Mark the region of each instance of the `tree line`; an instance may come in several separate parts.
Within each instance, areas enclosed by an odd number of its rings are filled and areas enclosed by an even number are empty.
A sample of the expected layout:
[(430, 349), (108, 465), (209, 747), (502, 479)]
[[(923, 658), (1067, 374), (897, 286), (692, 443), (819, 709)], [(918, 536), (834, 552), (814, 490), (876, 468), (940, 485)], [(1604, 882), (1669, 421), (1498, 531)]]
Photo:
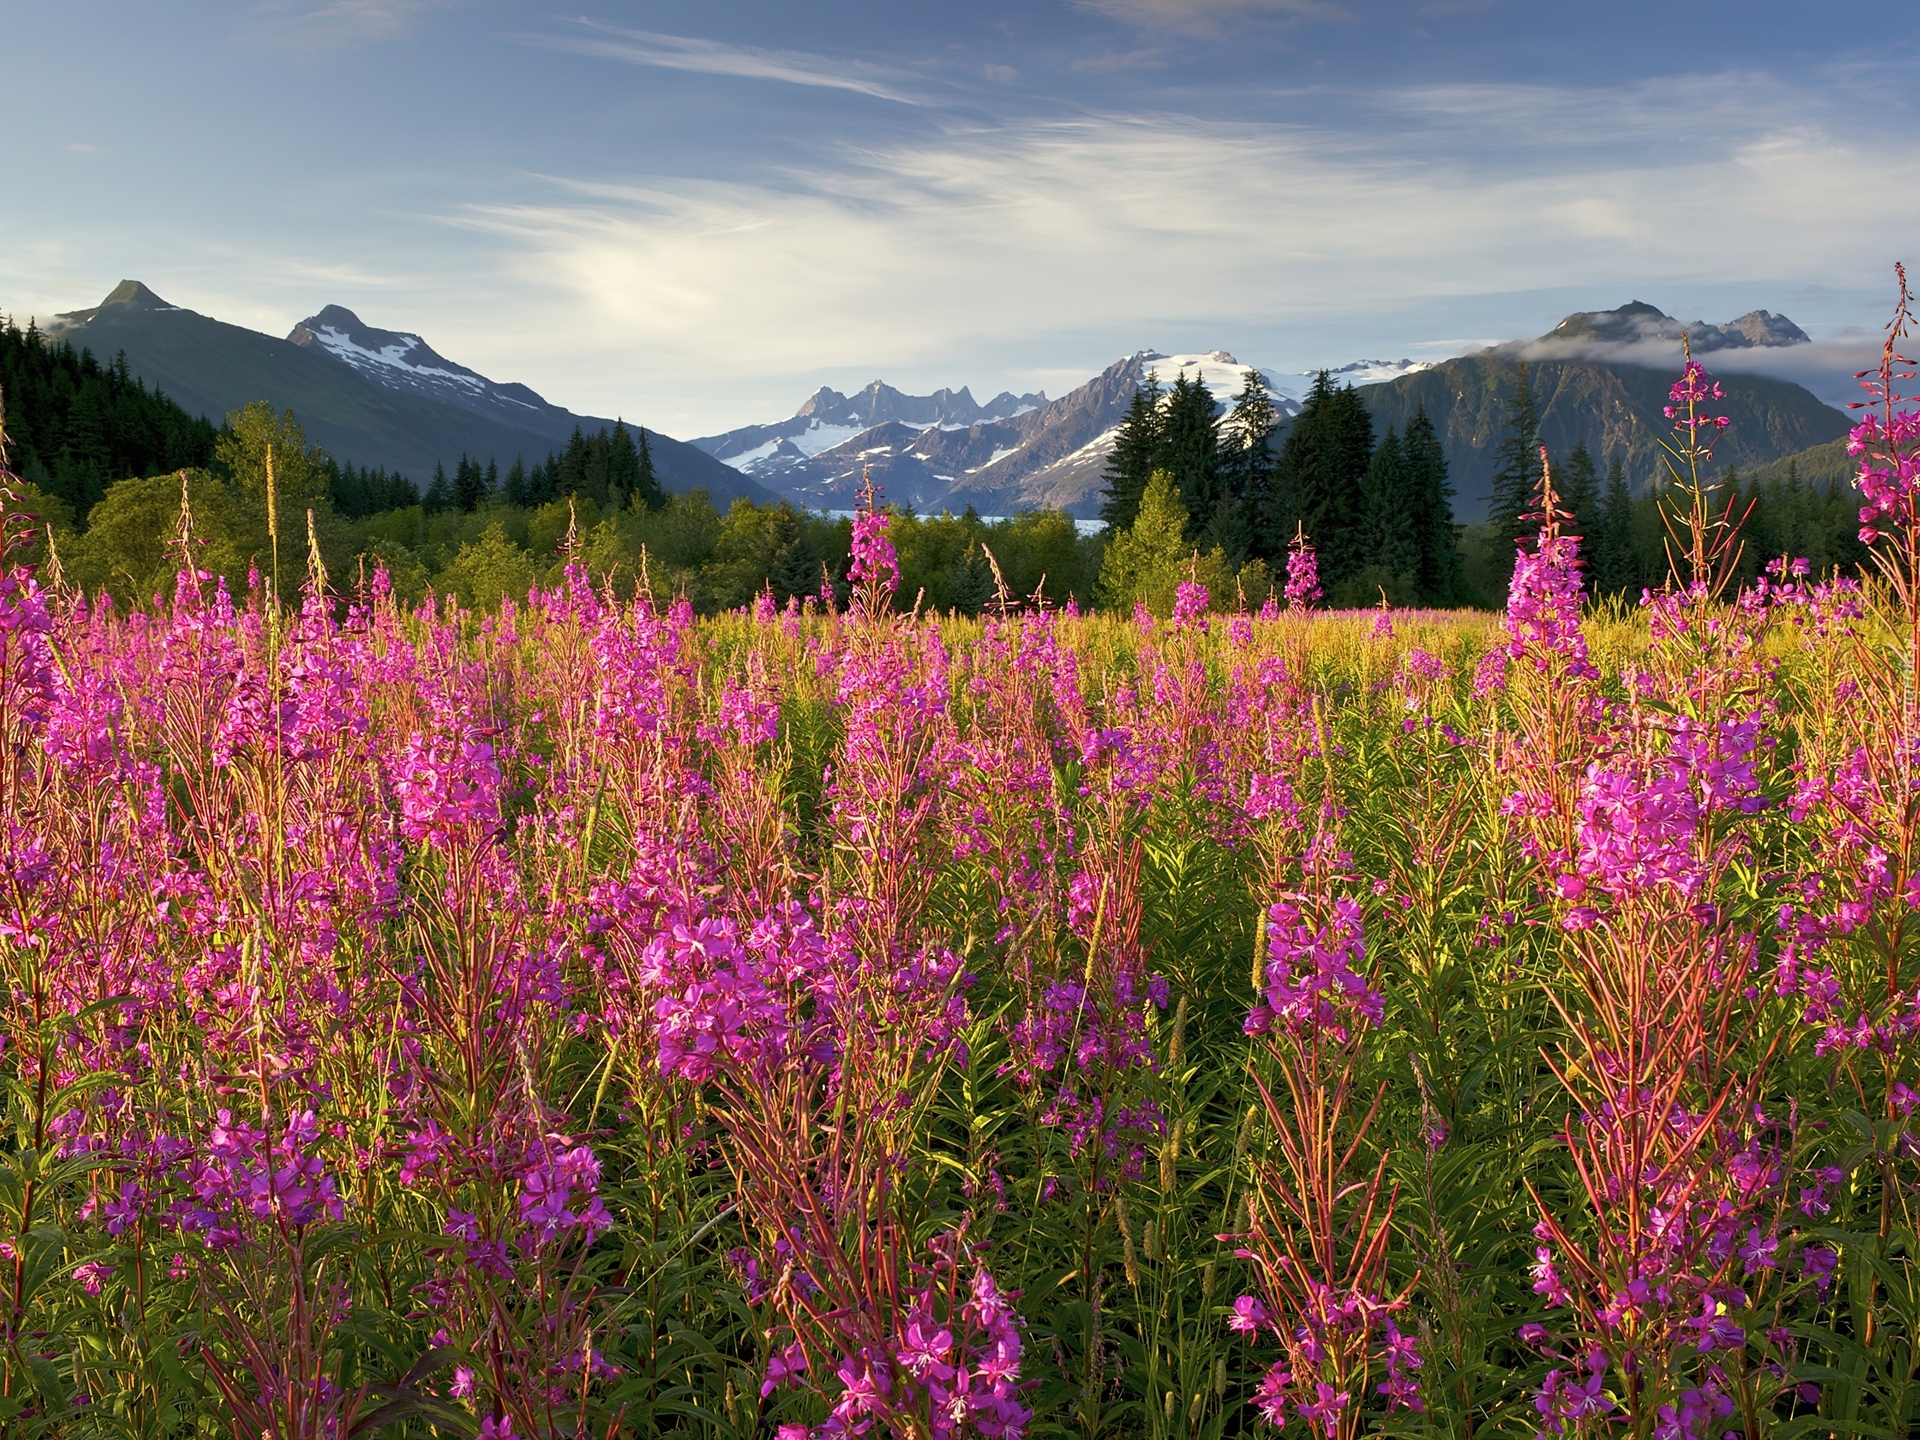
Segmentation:
[[(1582, 441), (1563, 457), (1550, 457), (1570, 532), (1581, 537), (1586, 589), (1591, 596), (1633, 599), (1668, 582), (1667, 527), (1661, 512), (1669, 503), (1669, 477), (1657, 474), (1633, 486), (1618, 453), (1608, 458), (1603, 480), (1599, 461)], [(1720, 505), (1730, 501), (1745, 546), (1735, 580), (1750, 582), (1770, 560), (1783, 557), (1808, 559), (1815, 574), (1858, 573), (1867, 554), (1857, 535), (1858, 497), (1850, 482), (1803, 482), (1791, 461), (1782, 473), (1762, 481), (1745, 479), (1730, 465), (1713, 477)], [(1538, 404), (1522, 361), (1497, 460), (1489, 519), (1483, 531), (1487, 566), (1484, 588), (1503, 597), (1511, 576), (1516, 541), (1538, 523), (1530, 518), (1541, 469)]]
[(210, 464), (220, 431), (207, 419), (191, 415), (177, 403), (131, 374), (124, 351), (103, 365), (89, 349), (49, 340), (31, 323), (24, 332), (10, 319), (0, 326), (0, 391), (13, 468), (63, 509), (70, 522), (81, 520), (114, 482), (124, 477)]
[[(327, 564), (340, 574), (363, 556), (391, 566), (409, 590), (445, 592), (450, 577), (474, 592), (511, 593), (511, 583), (554, 570), (556, 539), (577, 521), (600, 575), (638, 574), (643, 556), (708, 610), (729, 608), (770, 587), (779, 603), (845, 584), (845, 524), (782, 505), (717, 510), (705, 496), (668, 497), (653, 466), (647, 430), (618, 423), (590, 435), (580, 429), (537, 464), (461, 456), (450, 475), (439, 466), (425, 493), (405, 474), (335, 460), (307, 442), (293, 416), (250, 405), (216, 427), (130, 376), (124, 355), (109, 363), (11, 324), (0, 328), (0, 373), (13, 468), (27, 479), (27, 506), (63, 534), (73, 574), (135, 603), (166, 587), (165, 539), (178, 516), (181, 469), (206, 498), (207, 562), (240, 585), (266, 552), (264, 447), (277, 448), (282, 536), (305, 537), (303, 508), (313, 508)], [(1328, 604), (1500, 605), (1539, 473), (1539, 411), (1523, 365), (1498, 456), (1491, 518), (1480, 525), (1456, 525), (1446, 458), (1425, 412), (1378, 437), (1361, 394), (1320, 373), (1298, 415), (1285, 422), (1255, 371), (1225, 414), (1199, 379), (1181, 375), (1166, 389), (1151, 375), (1134, 395), (1105, 473), (1106, 537), (1080, 538), (1070, 517), (1052, 511), (994, 526), (977, 516), (899, 517), (904, 575), (900, 599), (975, 614), (995, 597), (994, 560), (1014, 594), (1029, 594), (1044, 575), (1048, 599), (1167, 608), (1178, 580), (1196, 574), (1221, 603), (1258, 605), (1282, 578), (1288, 542), (1303, 532), (1317, 548)], [(1601, 462), (1583, 443), (1553, 462), (1572, 531), (1582, 536), (1588, 593), (1632, 599), (1667, 580), (1663, 490), (1655, 476), (1633, 484), (1617, 454)], [(1790, 462), (1757, 482), (1726, 470), (1719, 480), (1745, 522), (1742, 580), (1781, 555), (1809, 558), (1817, 574), (1860, 567), (1853, 486), (1836, 478), (1803, 482)]]
[(1183, 540), (1197, 557), (1215, 557), (1214, 567), (1245, 580), (1249, 567), (1264, 581), (1283, 572), (1288, 546), (1303, 533), (1318, 551), (1322, 586), (1333, 604), (1371, 604), (1384, 594), (1391, 604), (1445, 606), (1469, 602), (1445, 454), (1423, 408), (1400, 434), (1391, 427), (1376, 441), (1371, 413), (1357, 392), (1320, 372), (1298, 413), (1281, 433), (1281, 417), (1258, 371), (1249, 370), (1226, 415), (1203, 382), (1181, 373), (1166, 391), (1152, 372), (1134, 394), (1107, 466), (1101, 516), (1115, 536), (1135, 525), (1154, 475), (1163, 475), (1186, 516)]

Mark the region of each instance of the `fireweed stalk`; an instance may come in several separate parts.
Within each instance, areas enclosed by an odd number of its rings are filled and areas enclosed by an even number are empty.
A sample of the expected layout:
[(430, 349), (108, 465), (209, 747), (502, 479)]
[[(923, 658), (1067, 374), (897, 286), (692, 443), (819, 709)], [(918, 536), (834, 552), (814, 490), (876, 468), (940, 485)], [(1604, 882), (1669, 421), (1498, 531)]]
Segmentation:
[(1245, 1024), (1248, 1034), (1259, 1037), (1275, 1081), (1255, 1072), (1276, 1156), (1258, 1164), (1247, 1207), (1248, 1228), (1234, 1253), (1252, 1264), (1256, 1288), (1234, 1302), (1229, 1325), (1255, 1340), (1270, 1331), (1285, 1350), (1262, 1379), (1255, 1398), (1261, 1419), (1277, 1427), (1296, 1419), (1327, 1440), (1348, 1440), (1362, 1432), (1365, 1414), (1379, 1396), (1388, 1408), (1421, 1409), (1418, 1345), (1394, 1320), (1405, 1299), (1385, 1293), (1395, 1197), (1384, 1153), (1368, 1166), (1365, 1141), (1381, 1106), (1384, 1085), (1368, 1097), (1360, 1079), (1368, 1033), (1383, 1017), (1383, 998), (1366, 972), (1364, 924), (1358, 903), (1333, 892), (1324, 869), (1316, 866), (1319, 883), (1306, 893), (1275, 900), (1267, 915), (1264, 991)]
[(921, 1243), (914, 1220), (924, 1185), (908, 1147), (947, 1065), (961, 1053), (966, 975), (957, 955), (929, 938), (919, 916), (940, 808), (936, 778), (951, 746), (944, 699), (945, 658), (936, 648), (917, 657), (884, 605), (897, 575), (883, 515), (869, 502), (856, 523), (855, 602), (837, 662), (850, 722), (832, 784), (833, 825), (852, 864), (828, 872), (805, 897), (722, 889), (705, 881), (700, 864), (661, 848), (621, 898), (626, 914), (609, 945), (639, 997), (651, 998), (651, 1041), (663, 1076), (699, 1089), (733, 1171), (749, 1244), (736, 1261), (750, 1300), (763, 1315), (768, 1356), (762, 1399), (791, 1383), (813, 1391), (831, 1405), (823, 1434), (1019, 1434), (1028, 1414), (1018, 1401), (1019, 1333), (1010, 1307), (959, 1231)]

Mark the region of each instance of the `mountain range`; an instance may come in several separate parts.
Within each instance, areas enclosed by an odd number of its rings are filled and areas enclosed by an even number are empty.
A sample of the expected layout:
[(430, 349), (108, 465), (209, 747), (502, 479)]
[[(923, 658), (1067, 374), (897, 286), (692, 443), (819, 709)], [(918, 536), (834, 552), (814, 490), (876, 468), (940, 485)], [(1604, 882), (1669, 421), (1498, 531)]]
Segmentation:
[[(1175, 356), (1146, 349), (1120, 360), (1062, 398), (1001, 395), (989, 407), (975, 407), (966, 391), (912, 398), (876, 381), (854, 398), (821, 389), (788, 421), (697, 438), (690, 442), (797, 501), (825, 509), (849, 507), (868, 470), (889, 500), (924, 511), (973, 507), (989, 515), (1048, 505), (1087, 519), (1098, 512), (1105, 462), (1134, 391), (1154, 371), (1165, 385), (1181, 372), (1199, 378), (1226, 409), (1249, 368), (1225, 350)], [(1423, 408), (1443, 442), (1457, 494), (1456, 515), (1468, 523), (1485, 517), (1523, 359), (1528, 362), (1544, 443), (1557, 456), (1584, 442), (1602, 466), (1618, 455), (1633, 486), (1643, 488), (1660, 473), (1661, 439), (1671, 434), (1664, 407), (1684, 334), (1698, 353), (1801, 345), (1807, 334), (1785, 317), (1758, 309), (1723, 325), (1680, 321), (1641, 301), (1611, 310), (1572, 314), (1544, 336), (1434, 363), (1366, 360), (1328, 369), (1329, 379), (1361, 389), (1379, 431), (1403, 427)], [(1748, 469), (1833, 441), (1849, 429), (1845, 415), (1792, 381), (1744, 372), (1720, 375), (1732, 424), (1716, 446), (1716, 462)], [(1306, 394), (1311, 378), (1260, 369), (1286, 426)]]
[[(1250, 368), (1225, 350), (1170, 355), (1148, 349), (1123, 357), (1065, 395), (1000, 393), (982, 405), (964, 388), (915, 397), (877, 380), (851, 396), (821, 386), (787, 420), (746, 426), (685, 442), (648, 431), (657, 472), (667, 490), (706, 489), (722, 507), (738, 496), (764, 503), (778, 495), (820, 510), (850, 507), (868, 470), (889, 501), (925, 512), (972, 507), (988, 515), (1049, 506), (1088, 519), (1098, 512), (1107, 457), (1135, 390), (1155, 373), (1164, 386), (1183, 373), (1202, 381), (1226, 409)], [(420, 335), (371, 327), (344, 306), (328, 305), (278, 339), (168, 304), (139, 282), (123, 281), (99, 306), (54, 317), (46, 332), (107, 357), (123, 351), (133, 372), (189, 409), (217, 418), (254, 399), (293, 409), (312, 439), (341, 460), (402, 471), (421, 481), (459, 455), (538, 461), (580, 426), (590, 433), (615, 422), (568, 412), (521, 384), (500, 383), (439, 354)], [(1613, 310), (1571, 314), (1544, 336), (1442, 361), (1360, 360), (1329, 370), (1330, 379), (1360, 388), (1380, 431), (1404, 425), (1423, 408), (1446, 448), (1461, 521), (1484, 518), (1522, 360), (1528, 362), (1545, 445), (1557, 456), (1584, 442), (1602, 465), (1618, 455), (1636, 489), (1655, 478), (1670, 423), (1662, 413), (1684, 335), (1696, 353), (1789, 349), (1809, 341), (1787, 317), (1758, 309), (1725, 324), (1684, 323), (1637, 299)], [(1717, 461), (1750, 470), (1833, 442), (1848, 432), (1848, 418), (1796, 383), (1743, 371), (1719, 375), (1733, 423), (1717, 445)], [(1310, 377), (1260, 369), (1286, 427), (1310, 388)]]
[[(50, 338), (84, 346), (105, 359), (124, 351), (131, 371), (187, 409), (215, 419), (258, 399), (294, 412), (310, 439), (339, 460), (406, 472), (424, 487), (437, 464), (450, 468), (461, 454), (497, 458), (504, 468), (517, 455), (535, 464), (566, 442), (576, 424), (591, 433), (616, 421), (577, 414), (551, 404), (523, 384), (500, 384), (438, 355), (420, 336), (370, 327), (344, 306), (328, 305), (279, 339), (169, 304), (143, 284), (128, 280), (115, 287), (98, 307), (58, 315), (42, 327)], [(738, 496), (764, 502), (774, 498), (756, 481), (698, 448), (649, 430), (650, 449), (661, 484), (673, 492), (705, 487), (722, 507)]]
[[(965, 389), (911, 397), (877, 380), (850, 398), (823, 386), (788, 420), (697, 438), (690, 442), (792, 499), (819, 508), (850, 507), (867, 472), (890, 501), (922, 510), (974, 508), (990, 515), (1037, 507), (1063, 508), (1085, 519), (1096, 513), (1107, 456), (1137, 387), (1152, 373), (1166, 386), (1182, 373), (1205, 384), (1225, 410), (1243, 387), (1248, 368), (1226, 351), (1171, 355), (1146, 349), (1121, 359), (1063, 397), (1003, 393), (981, 407)], [(1428, 368), (1422, 362), (1362, 360), (1331, 373), (1351, 384), (1376, 384)], [(1309, 385), (1303, 377), (1260, 371), (1283, 419), (1296, 413)]]

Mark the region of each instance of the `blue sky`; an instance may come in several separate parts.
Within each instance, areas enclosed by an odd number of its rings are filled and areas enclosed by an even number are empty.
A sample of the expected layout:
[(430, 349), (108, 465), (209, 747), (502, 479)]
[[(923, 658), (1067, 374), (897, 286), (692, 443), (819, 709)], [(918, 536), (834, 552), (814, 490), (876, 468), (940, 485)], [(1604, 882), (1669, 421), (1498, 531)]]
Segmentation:
[(1221, 348), (1280, 371), (1370, 357), (1432, 357), (1547, 330), (1564, 312), (1642, 299), (1692, 319), (1781, 310), (1823, 340), (1870, 334), (1884, 317), (1894, 259), (1920, 260), (1920, 5), (1564, 3), (1536, 0), (975, 0), (971, 3), (600, 4), (569, 13), (503, 0), (0, 0), (0, 51), (11, 102), (0, 166), (0, 308), (22, 317), (91, 305), (121, 277), (141, 278), (172, 302), (278, 334), (330, 301), (580, 411), (623, 414), (682, 437), (783, 416), (818, 384), (1064, 391), (1125, 352)]

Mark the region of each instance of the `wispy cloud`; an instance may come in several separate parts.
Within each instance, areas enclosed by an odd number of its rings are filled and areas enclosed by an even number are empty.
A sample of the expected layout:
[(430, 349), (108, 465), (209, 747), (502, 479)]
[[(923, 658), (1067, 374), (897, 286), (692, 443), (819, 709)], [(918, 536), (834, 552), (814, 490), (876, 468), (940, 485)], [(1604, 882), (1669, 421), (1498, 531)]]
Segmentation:
[[(539, 289), (570, 318), (567, 344), (625, 352), (628, 366), (672, 356), (647, 383), (686, 394), (672, 370), (802, 377), (841, 367), (912, 370), (961, 354), (1057, 351), (1063, 337), (1100, 335), (1100, 350), (1333, 323), (1367, 324), (1437, 298), (1580, 289), (1594, 306), (1615, 304), (1655, 282), (1678, 291), (1745, 281), (1767, 288), (1753, 302), (1778, 306), (1777, 276), (1821, 274), (1836, 284), (1873, 284), (1887, 246), (1907, 232), (1920, 164), (1911, 151), (1865, 153), (1815, 128), (1795, 127), (1714, 141), (1644, 166), (1598, 152), (1490, 170), (1421, 153), (1389, 126), (1370, 133), (1289, 125), (1217, 124), (1171, 115), (1111, 116), (982, 128), (847, 155), (772, 183), (564, 183), (544, 199), (465, 209), (455, 222), (493, 237), (516, 285)], [(1486, 128), (1502, 127), (1520, 99), (1483, 96)], [(553, 343), (530, 330), (524, 344)]]
[(846, 90), (904, 104), (926, 103), (895, 85), (896, 74), (868, 61), (834, 59), (804, 52), (739, 46), (713, 40), (631, 30), (582, 19), (577, 25), (587, 34), (521, 35), (522, 42), (556, 50), (646, 66)]
[(1328, 0), (1069, 0), (1076, 9), (1105, 16), (1143, 28), (1168, 29), (1193, 33), (1212, 33), (1227, 24), (1267, 16), (1336, 21), (1350, 19), (1347, 9)]
[(403, 32), (422, 13), (447, 7), (454, 0), (324, 0), (324, 4), (307, 0), (265, 0), (253, 10), (256, 32), (276, 41), (298, 45), (335, 46), (390, 38)]
[(1163, 67), (1166, 62), (1166, 51), (1159, 47), (1143, 47), (1124, 52), (1107, 52), (1100, 55), (1080, 57), (1070, 62), (1070, 68), (1073, 72), (1099, 74), (1116, 73)]

